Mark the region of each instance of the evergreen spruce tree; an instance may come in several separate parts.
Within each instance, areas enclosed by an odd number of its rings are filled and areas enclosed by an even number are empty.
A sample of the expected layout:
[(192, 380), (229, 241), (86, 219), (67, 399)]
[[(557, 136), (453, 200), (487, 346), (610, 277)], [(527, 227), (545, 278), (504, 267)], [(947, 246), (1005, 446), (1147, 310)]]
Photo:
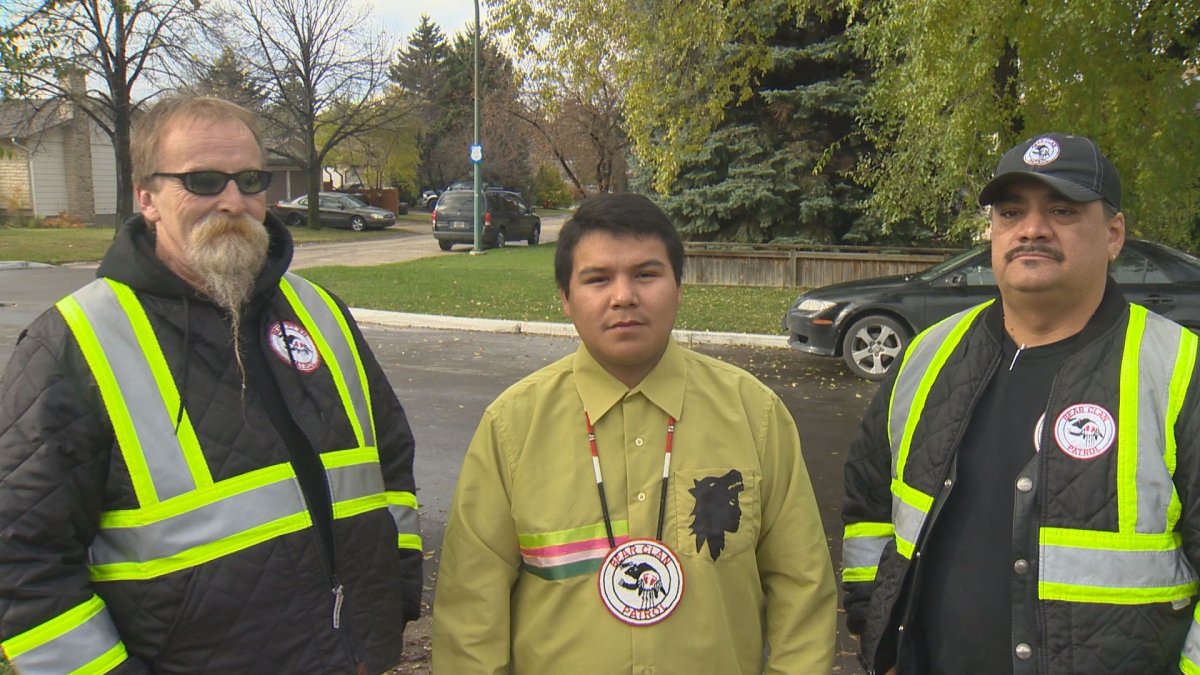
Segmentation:
[(749, 242), (872, 243), (880, 229), (861, 208), (867, 192), (847, 175), (867, 148), (856, 127), (855, 112), (866, 90), (864, 66), (847, 46), (844, 16), (821, 17), (812, 14), (780, 26), (769, 44), (771, 63), (748, 100), (727, 110), (724, 120), (696, 153), (682, 157), (680, 174), (662, 204), (688, 239)]

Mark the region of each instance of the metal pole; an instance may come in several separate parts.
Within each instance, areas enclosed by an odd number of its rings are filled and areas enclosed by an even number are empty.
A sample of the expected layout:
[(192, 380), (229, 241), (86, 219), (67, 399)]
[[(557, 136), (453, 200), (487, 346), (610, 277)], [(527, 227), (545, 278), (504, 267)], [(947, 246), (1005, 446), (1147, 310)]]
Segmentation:
[[(474, 142), (475, 146), (480, 146), (480, 113), (479, 78), (480, 13), (479, 0), (474, 1), (475, 18), (474, 57)], [(477, 255), (483, 253), (482, 227), (481, 162), (473, 162), (474, 196), (474, 246), (471, 253)]]

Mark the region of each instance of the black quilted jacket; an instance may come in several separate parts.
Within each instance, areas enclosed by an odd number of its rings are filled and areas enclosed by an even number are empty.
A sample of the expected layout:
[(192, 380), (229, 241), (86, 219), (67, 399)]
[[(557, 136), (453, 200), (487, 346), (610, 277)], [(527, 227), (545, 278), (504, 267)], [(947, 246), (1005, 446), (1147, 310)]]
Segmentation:
[[(1180, 652), (1192, 619), (1192, 607), (1174, 608), (1165, 603), (1133, 606), (1037, 600), (1035, 583), (1019, 586), (1014, 574), (1013, 624), (1021, 635), (1038, 635), (1031, 660), (1013, 659), (1014, 673), (1074, 674), (1121, 673), (1132, 674), (1176, 673)], [(914, 433), (906, 473), (907, 482), (936, 499), (916, 544), (919, 551), (937, 522), (936, 514), (948, 495), (944, 480), (953, 477), (953, 459), (976, 401), (1000, 363), (1003, 316), (998, 301), (972, 326), (929, 393), (924, 415)], [(1038, 501), (1030, 513), (1015, 512), (1014, 556), (1037, 561), (1037, 530), (1040, 525), (1117, 530), (1115, 468), (1120, 446), (1089, 462), (1072, 461), (1055, 448), (1052, 434), (1037, 461)], [(908, 599), (922, 567), (898, 554), (893, 541), (885, 547), (874, 583), (844, 583), (844, 603), (850, 630), (861, 635), (861, 659), (868, 672), (884, 673), (897, 661), (898, 627), (912, 620), (916, 609)], [(1052, 420), (1071, 403), (1098, 402), (1117, 416), (1119, 369), (1129, 306), (1111, 281), (1100, 308), (1079, 337), (1079, 348), (1065, 363), (1055, 380), (1045, 419)], [(886, 427), (892, 377), (873, 400), (845, 467), (846, 500), (843, 513), (845, 522), (891, 522), (890, 455)], [(1175, 431), (1178, 459), (1174, 480), (1184, 510), (1178, 526), (1191, 567), (1200, 569), (1200, 365), (1196, 366)]]
[[(404, 623), (419, 616), (421, 553), (397, 548), (397, 528), (385, 508), (330, 523), (328, 504), (309, 507), (324, 529), (312, 527), (149, 581), (89, 582), (87, 551), (102, 511), (137, 507), (133, 489), (96, 385), (74, 339), (58, 312), (51, 308), (24, 332), (0, 383), (0, 640), (22, 633), (98, 594), (103, 600), (131, 657), (116, 672), (195, 673), (312, 673), (381, 672), (400, 662)], [(279, 320), (298, 321), (276, 287), (292, 256), (291, 236), (276, 218), (267, 216), (272, 247), (241, 332), (248, 377), (243, 396), (227, 318), (171, 272), (153, 255), (153, 239), (140, 217), (126, 223), (97, 273), (132, 286), (148, 313), (216, 481), (288, 460), (304, 471), (292, 453), (307, 452), (310, 480), (316, 451), (354, 447), (353, 435), (325, 367), (305, 377), (269, 350), (266, 329)], [(381, 463), (387, 490), (414, 492), (412, 436), (405, 414), (361, 334), (353, 328), (370, 386)], [(333, 628), (335, 585), (345, 586), (340, 628)]]

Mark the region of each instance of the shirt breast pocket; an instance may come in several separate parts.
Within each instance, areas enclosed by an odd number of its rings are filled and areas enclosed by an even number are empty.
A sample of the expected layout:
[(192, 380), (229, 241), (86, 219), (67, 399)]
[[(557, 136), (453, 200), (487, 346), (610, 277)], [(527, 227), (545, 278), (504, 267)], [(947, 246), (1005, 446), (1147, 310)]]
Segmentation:
[(760, 527), (760, 475), (757, 470), (730, 468), (714, 468), (673, 472), (671, 480), (675, 509), (676, 537), (675, 550), (682, 555), (717, 562), (742, 555), (755, 549)]

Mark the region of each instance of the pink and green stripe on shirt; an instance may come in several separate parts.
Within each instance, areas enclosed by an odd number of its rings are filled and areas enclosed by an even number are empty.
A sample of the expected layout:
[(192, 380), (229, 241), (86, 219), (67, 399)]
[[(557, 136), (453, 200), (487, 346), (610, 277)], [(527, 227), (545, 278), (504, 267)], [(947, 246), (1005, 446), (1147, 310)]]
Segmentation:
[[(518, 539), (525, 570), (534, 575), (547, 580), (559, 580), (571, 577), (596, 573), (610, 549), (604, 524), (600, 522), (589, 526), (553, 532), (532, 534), (519, 534)], [(627, 520), (612, 522), (614, 538), (617, 546), (629, 540)]]

